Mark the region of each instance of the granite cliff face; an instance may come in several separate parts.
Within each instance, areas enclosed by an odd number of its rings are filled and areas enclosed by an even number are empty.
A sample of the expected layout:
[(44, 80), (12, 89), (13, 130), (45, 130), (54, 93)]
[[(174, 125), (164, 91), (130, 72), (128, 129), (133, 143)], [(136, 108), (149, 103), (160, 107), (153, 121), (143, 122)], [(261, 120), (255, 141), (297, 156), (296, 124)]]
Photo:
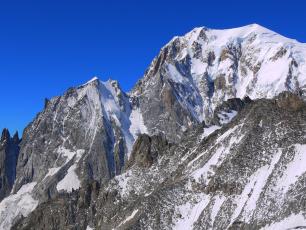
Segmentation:
[(17, 137), (14, 146), (20, 147), (19, 156), (15, 158), (15, 167), (5, 164), (16, 176), (14, 183), (4, 187), (3, 199), (0, 205), (0, 229), (210, 229), (257, 229), (284, 226), (291, 228), (306, 225), (303, 196), (305, 171), (301, 164), (306, 158), (305, 122), (306, 110), (304, 94), (306, 81), (306, 45), (283, 37), (258, 25), (226, 30), (213, 30), (205, 28), (197, 28), (183, 36), (172, 39), (155, 58), (143, 77), (128, 94), (122, 91), (117, 81), (110, 80), (103, 82), (95, 78), (81, 86), (68, 89), (63, 95), (46, 100), (44, 110), (25, 128), (20, 145)]
[(9, 132), (6, 128), (2, 132), (0, 143), (0, 201), (8, 195), (9, 195), (13, 186), (16, 176), (16, 168), (19, 151), (19, 143), (20, 141), (17, 133), (12, 137), (11, 137)]

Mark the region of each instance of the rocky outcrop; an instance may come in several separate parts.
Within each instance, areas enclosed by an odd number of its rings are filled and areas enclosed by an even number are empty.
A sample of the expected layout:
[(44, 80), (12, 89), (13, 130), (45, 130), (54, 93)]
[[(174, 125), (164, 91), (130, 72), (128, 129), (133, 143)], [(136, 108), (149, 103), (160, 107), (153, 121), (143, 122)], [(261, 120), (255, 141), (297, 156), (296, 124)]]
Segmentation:
[(131, 157), (128, 163), (127, 162), (127, 167), (130, 167), (135, 164), (141, 167), (150, 167), (155, 161), (156, 163), (157, 158), (163, 155), (171, 146), (168, 142), (165, 137), (160, 135), (158, 136), (154, 136), (150, 137), (149, 135), (145, 134), (141, 134), (136, 141), (133, 146), (133, 150), (131, 154)]
[(289, 93), (290, 92), (282, 92), (278, 97), (276, 101), (277, 105), (281, 108), (288, 110), (296, 111), (303, 108), (305, 106), (305, 102), (302, 98), (301, 95)]
[(88, 216), (95, 216), (95, 205), (94, 203), (97, 198), (99, 194), (99, 187), (98, 183), (93, 181), (88, 183), (78, 191), (74, 191), (69, 194), (61, 194), (56, 197), (52, 200), (45, 203), (37, 207), (37, 208), (29, 218), (23, 218), (19, 220), (11, 229), (21, 230), (32, 229), (42, 230), (65, 229), (85, 229), (89, 221)]
[(19, 153), (19, 144), (20, 140), (19, 139), (17, 131), (12, 138), (9, 132), (6, 128), (2, 132), (0, 143), (0, 201), (8, 195), (9, 195), (13, 186), (16, 176), (16, 169), (17, 161)]
[(216, 125), (221, 126), (225, 123), (227, 123), (240, 111), (247, 105), (251, 103), (253, 101), (248, 97), (243, 98), (245, 99), (235, 98), (229, 99), (221, 104), (214, 110), (214, 114), (211, 119), (208, 119), (207, 123), (208, 127), (210, 125)]

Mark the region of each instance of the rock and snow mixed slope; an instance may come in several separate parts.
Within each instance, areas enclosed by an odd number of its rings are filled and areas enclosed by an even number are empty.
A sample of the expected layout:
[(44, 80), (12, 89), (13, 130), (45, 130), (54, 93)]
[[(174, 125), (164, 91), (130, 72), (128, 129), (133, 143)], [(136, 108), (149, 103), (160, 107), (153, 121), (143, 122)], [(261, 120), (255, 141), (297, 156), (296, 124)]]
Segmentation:
[(139, 134), (147, 132), (137, 106), (133, 106), (128, 97), (120, 88), (117, 82), (111, 80), (103, 82), (95, 78), (80, 87), (69, 89), (64, 95), (47, 100), (43, 112), (39, 113), (34, 121), (25, 129), (16, 171), (17, 175), (13, 190), (15, 195), (7, 197), (1, 204), (8, 209), (16, 207), (16, 210), (9, 215), (3, 215), (8, 211), (4, 208), (0, 208), (0, 216), (7, 219), (0, 220), (9, 228), (13, 220), (33, 210), (31, 205), (23, 207), (24, 202), (17, 202), (12, 206), (5, 205), (12, 200), (22, 200), (24, 195), (18, 192), (25, 186), (35, 182), (35, 186), (31, 191), (27, 192), (28, 196), (40, 202), (46, 201), (63, 192), (72, 192), (90, 181), (98, 181), (101, 185), (114, 176), (121, 173), (132, 149), (132, 145)]
[[(306, 105), (298, 96), (288, 93), (284, 93), (274, 99), (263, 99), (247, 103), (229, 123), (202, 139), (204, 125), (200, 126), (196, 129), (186, 132), (179, 144), (169, 144), (163, 137), (142, 135), (137, 141), (132, 152), (133, 159), (124, 173), (115, 177), (99, 190), (97, 198), (88, 202), (86, 208), (82, 204), (85, 191), (81, 191), (70, 199), (57, 198), (52, 201), (42, 205), (27, 218), (17, 224), (15, 229), (27, 229), (31, 226), (38, 229), (46, 223), (50, 223), (49, 229), (56, 227), (59, 221), (64, 228), (69, 226), (81, 229), (91, 226), (97, 229), (284, 229), (302, 227), (306, 228), (306, 209), (304, 195), (306, 170), (302, 164), (306, 155)], [(90, 210), (89, 214), (84, 210)], [(61, 210), (56, 212), (51, 210)]]
[[(123, 92), (116, 81), (103, 82), (96, 78), (79, 87), (69, 89), (64, 95), (47, 100), (44, 109), (24, 131), (16, 171), (16, 180), (11, 194), (0, 203), (0, 221), (6, 228), (27, 229), (31, 227), (38, 229), (96, 228), (101, 229), (179, 229), (183, 227), (191, 229), (260, 228), (280, 225), (285, 222), (290, 228), (294, 220), (304, 223), (303, 189), (304, 168), (298, 163), (304, 160), (305, 149), (304, 130), (305, 107), (303, 102), (306, 80), (306, 45), (284, 37), (255, 24), (235, 29), (221, 30), (197, 28), (183, 36), (172, 39), (160, 52), (141, 79), (129, 94)], [(283, 94), (274, 99), (270, 99), (284, 91), (289, 91), (296, 94)], [(270, 98), (253, 102), (249, 99)]]

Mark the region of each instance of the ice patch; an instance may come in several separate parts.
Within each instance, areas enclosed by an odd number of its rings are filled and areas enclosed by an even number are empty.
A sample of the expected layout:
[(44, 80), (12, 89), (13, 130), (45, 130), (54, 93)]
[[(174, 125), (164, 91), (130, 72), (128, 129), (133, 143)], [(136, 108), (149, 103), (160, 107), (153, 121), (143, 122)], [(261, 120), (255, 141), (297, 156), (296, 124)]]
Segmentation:
[(129, 119), (131, 123), (129, 129), (129, 131), (133, 137), (133, 141), (129, 141), (127, 142), (128, 152), (128, 158), (129, 158), (134, 142), (137, 139), (138, 135), (146, 133), (147, 135), (148, 131), (147, 128), (144, 124), (143, 116), (142, 115), (139, 108), (135, 109), (134, 108), (131, 112)]
[(129, 130), (130, 132), (133, 136), (136, 141), (137, 137), (139, 134), (148, 133), (147, 127), (144, 124), (143, 116), (139, 110), (140, 109), (135, 109), (131, 111), (130, 118), (131, 124)]
[[(72, 151), (65, 149), (65, 151), (63, 151), (65, 157), (67, 157), (66, 161), (65, 165), (66, 164), (75, 156), (75, 161), (73, 165), (68, 169), (67, 173), (64, 178), (60, 181), (58, 183), (56, 187), (58, 191), (64, 190), (65, 191), (70, 192), (79, 188), (80, 188), (81, 184), (81, 183), (75, 171), (77, 168), (77, 164), (82, 156), (85, 152), (85, 150), (81, 149), (76, 151)], [(56, 170), (51, 170), (53, 172)], [(50, 169), (49, 170), (48, 174), (50, 171)], [(63, 164), (62, 168), (64, 166)], [(59, 170), (58, 168), (57, 172)]]
[(5, 230), (9, 230), (12, 226), (15, 218), (23, 216), (26, 217), (36, 208), (39, 202), (32, 197), (32, 192), (37, 182), (33, 182), (23, 185), (16, 194), (11, 195), (2, 200), (0, 204), (0, 229)]
[(67, 173), (63, 179), (59, 182), (58, 183), (56, 187), (58, 191), (64, 190), (68, 192), (72, 192), (72, 190), (74, 190), (79, 189), (81, 184), (79, 179), (75, 171), (76, 169), (77, 164), (73, 164), (68, 170)]

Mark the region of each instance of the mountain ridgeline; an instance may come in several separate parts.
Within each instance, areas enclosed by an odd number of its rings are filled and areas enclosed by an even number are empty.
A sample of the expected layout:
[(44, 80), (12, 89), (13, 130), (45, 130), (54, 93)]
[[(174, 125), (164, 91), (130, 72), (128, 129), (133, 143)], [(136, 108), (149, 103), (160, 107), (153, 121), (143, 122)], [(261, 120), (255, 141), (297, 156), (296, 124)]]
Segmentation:
[(306, 106), (305, 102), (306, 80), (306, 45), (284, 37), (256, 24), (243, 27), (223, 30), (196, 28), (184, 36), (176, 37), (163, 47), (143, 76), (129, 93), (124, 92), (117, 81), (111, 80), (104, 82), (95, 77), (83, 85), (69, 89), (62, 95), (46, 100), (44, 108), (25, 129), (21, 141), (17, 135), (11, 138), (7, 130), (3, 131), (0, 146), (0, 229), (211, 229), (285, 229), (306, 227), (305, 179), (306, 175)]

